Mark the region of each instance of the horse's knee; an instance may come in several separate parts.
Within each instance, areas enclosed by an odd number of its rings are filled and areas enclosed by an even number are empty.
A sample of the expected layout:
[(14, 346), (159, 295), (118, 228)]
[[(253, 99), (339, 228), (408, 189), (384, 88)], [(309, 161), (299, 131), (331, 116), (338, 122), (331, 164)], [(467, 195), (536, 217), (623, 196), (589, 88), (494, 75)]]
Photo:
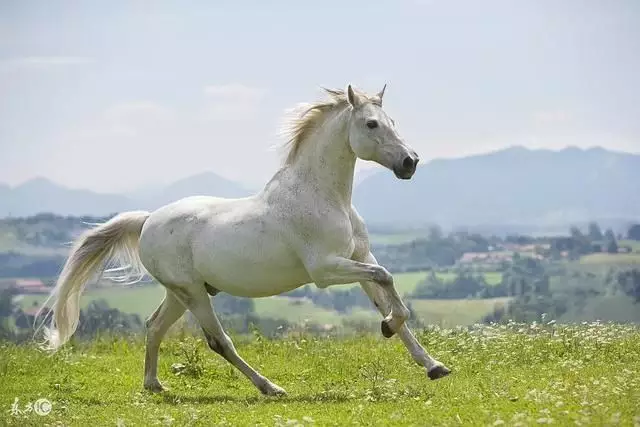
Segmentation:
[(375, 266), (378, 267), (374, 273), (375, 277), (374, 281), (384, 288), (394, 287), (394, 282), (393, 275), (387, 270), (381, 266)]

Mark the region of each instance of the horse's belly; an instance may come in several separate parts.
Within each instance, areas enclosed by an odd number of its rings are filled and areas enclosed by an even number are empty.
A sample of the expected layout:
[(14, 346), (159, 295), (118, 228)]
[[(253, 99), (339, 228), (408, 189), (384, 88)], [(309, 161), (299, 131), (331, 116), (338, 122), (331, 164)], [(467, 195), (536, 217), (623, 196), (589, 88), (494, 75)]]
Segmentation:
[(219, 290), (236, 296), (257, 297), (276, 295), (296, 288), (301, 285), (311, 282), (309, 276), (301, 262), (287, 246), (276, 239), (258, 238), (254, 237), (245, 239), (238, 232), (235, 236), (224, 239), (220, 235), (208, 245), (199, 247), (194, 255), (195, 267), (200, 276), (209, 284)]
[(280, 294), (289, 291), (311, 281), (304, 269), (275, 269), (268, 265), (263, 265), (257, 264), (251, 265), (243, 264), (228, 264), (224, 269), (220, 269), (207, 275), (206, 281), (220, 291), (228, 293), (232, 295), (244, 297), (265, 297)]

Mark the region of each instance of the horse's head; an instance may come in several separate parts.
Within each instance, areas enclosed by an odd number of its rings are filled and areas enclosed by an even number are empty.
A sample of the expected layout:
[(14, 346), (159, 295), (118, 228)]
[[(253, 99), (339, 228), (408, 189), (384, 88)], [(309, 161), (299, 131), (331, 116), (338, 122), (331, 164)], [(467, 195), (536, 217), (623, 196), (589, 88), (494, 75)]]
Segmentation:
[(370, 97), (358, 94), (348, 84), (347, 91), (347, 98), (351, 108), (351, 114), (348, 131), (349, 143), (356, 156), (364, 160), (371, 160), (393, 171), (396, 176), (401, 179), (410, 179), (415, 172), (419, 158), (416, 152), (404, 142), (397, 132), (394, 121), (386, 113), (382, 107), (382, 101), (386, 85), (377, 95)]

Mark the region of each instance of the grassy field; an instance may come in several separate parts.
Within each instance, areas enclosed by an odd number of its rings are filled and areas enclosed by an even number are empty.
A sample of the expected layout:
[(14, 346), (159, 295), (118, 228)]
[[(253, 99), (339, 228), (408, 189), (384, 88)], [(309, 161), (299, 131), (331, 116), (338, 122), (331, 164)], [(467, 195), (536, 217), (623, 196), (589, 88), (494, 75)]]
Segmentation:
[[(502, 273), (500, 272), (494, 271), (492, 272), (486, 272), (482, 273), (488, 285), (496, 285), (502, 282)], [(452, 281), (456, 278), (456, 273), (452, 272), (437, 272), (436, 275), (440, 280), (445, 281)], [(424, 278), (424, 273), (422, 273), (422, 274)]]
[[(436, 381), (429, 381), (420, 367), (415, 365), (397, 337), (389, 340), (374, 335), (345, 338), (317, 338), (301, 335), (278, 340), (236, 339), (236, 346), (241, 355), (258, 370), (289, 392), (285, 397), (264, 397), (247, 380), (219, 356), (207, 350), (201, 339), (190, 336), (168, 338), (161, 349), (159, 376), (170, 391), (155, 395), (141, 389), (144, 348), (141, 339), (104, 339), (67, 346), (51, 357), (31, 347), (0, 343), (0, 424), (14, 426), (58, 425), (79, 426), (137, 426), (158, 425), (201, 426), (219, 425), (328, 426), (359, 425), (462, 425), (466, 426), (555, 424), (560, 425), (638, 425), (640, 418), (640, 331), (636, 326), (585, 324), (575, 326), (543, 325), (514, 325), (510, 327), (485, 327), (468, 331), (432, 329), (416, 333), (431, 354), (452, 368), (452, 375)], [(51, 402), (51, 410), (46, 416), (26, 411), (27, 405), (43, 398)], [(177, 362), (189, 365), (191, 375), (175, 375), (170, 367)]]
[(424, 323), (434, 325), (439, 325), (443, 327), (453, 327), (459, 325), (470, 325), (478, 321), (484, 316), (492, 312), (494, 307), (498, 305), (505, 305), (509, 300), (509, 298), (493, 298), (491, 299), (482, 299), (438, 300), (412, 300), (411, 304), (418, 318)]
[(624, 265), (640, 265), (640, 253), (634, 252), (626, 254), (622, 253), (617, 254), (601, 253), (595, 253), (584, 256), (580, 258), (580, 264), (588, 264), (613, 266)]
[[(82, 295), (81, 304), (84, 309), (92, 300), (101, 299), (105, 299), (109, 305), (127, 313), (137, 314), (144, 318), (152, 313), (162, 300), (164, 293), (164, 289), (161, 285), (127, 286), (114, 285), (112, 288), (98, 288), (86, 290)], [(19, 303), (24, 308), (30, 307), (35, 304), (41, 304), (46, 298), (46, 296), (40, 295), (25, 295)]]
[[(282, 297), (269, 297), (255, 300), (256, 314), (262, 317), (278, 319), (281, 318), (293, 323), (299, 324), (308, 321), (314, 322), (320, 324), (341, 324), (341, 321), (345, 316), (333, 310), (330, 310), (314, 305), (312, 301), (305, 299)], [(380, 315), (372, 310), (358, 309), (350, 313), (348, 317), (353, 320), (380, 321)]]
[(621, 240), (617, 242), (619, 246), (627, 246), (631, 247), (632, 251), (635, 252), (640, 253), (640, 241), (630, 240)]

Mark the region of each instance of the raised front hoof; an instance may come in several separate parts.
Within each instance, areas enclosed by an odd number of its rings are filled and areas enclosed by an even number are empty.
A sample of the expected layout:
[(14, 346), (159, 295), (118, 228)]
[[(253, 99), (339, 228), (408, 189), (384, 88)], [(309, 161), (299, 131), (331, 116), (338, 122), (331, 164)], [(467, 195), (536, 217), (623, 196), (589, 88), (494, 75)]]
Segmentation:
[(385, 319), (381, 321), (381, 329), (382, 335), (386, 338), (391, 338), (395, 333), (392, 329), (390, 325), (390, 321), (386, 319)]
[(150, 392), (155, 393), (159, 393), (164, 392), (169, 390), (163, 386), (159, 381), (154, 381), (156, 382), (145, 383), (144, 385), (144, 389)]
[(444, 377), (450, 374), (451, 373), (450, 369), (447, 368), (443, 365), (437, 365), (427, 372), (427, 376), (432, 380), (436, 380)]
[(270, 396), (283, 396), (287, 395), (287, 392), (282, 388), (272, 383), (267, 383), (260, 387), (260, 391), (263, 395)]

